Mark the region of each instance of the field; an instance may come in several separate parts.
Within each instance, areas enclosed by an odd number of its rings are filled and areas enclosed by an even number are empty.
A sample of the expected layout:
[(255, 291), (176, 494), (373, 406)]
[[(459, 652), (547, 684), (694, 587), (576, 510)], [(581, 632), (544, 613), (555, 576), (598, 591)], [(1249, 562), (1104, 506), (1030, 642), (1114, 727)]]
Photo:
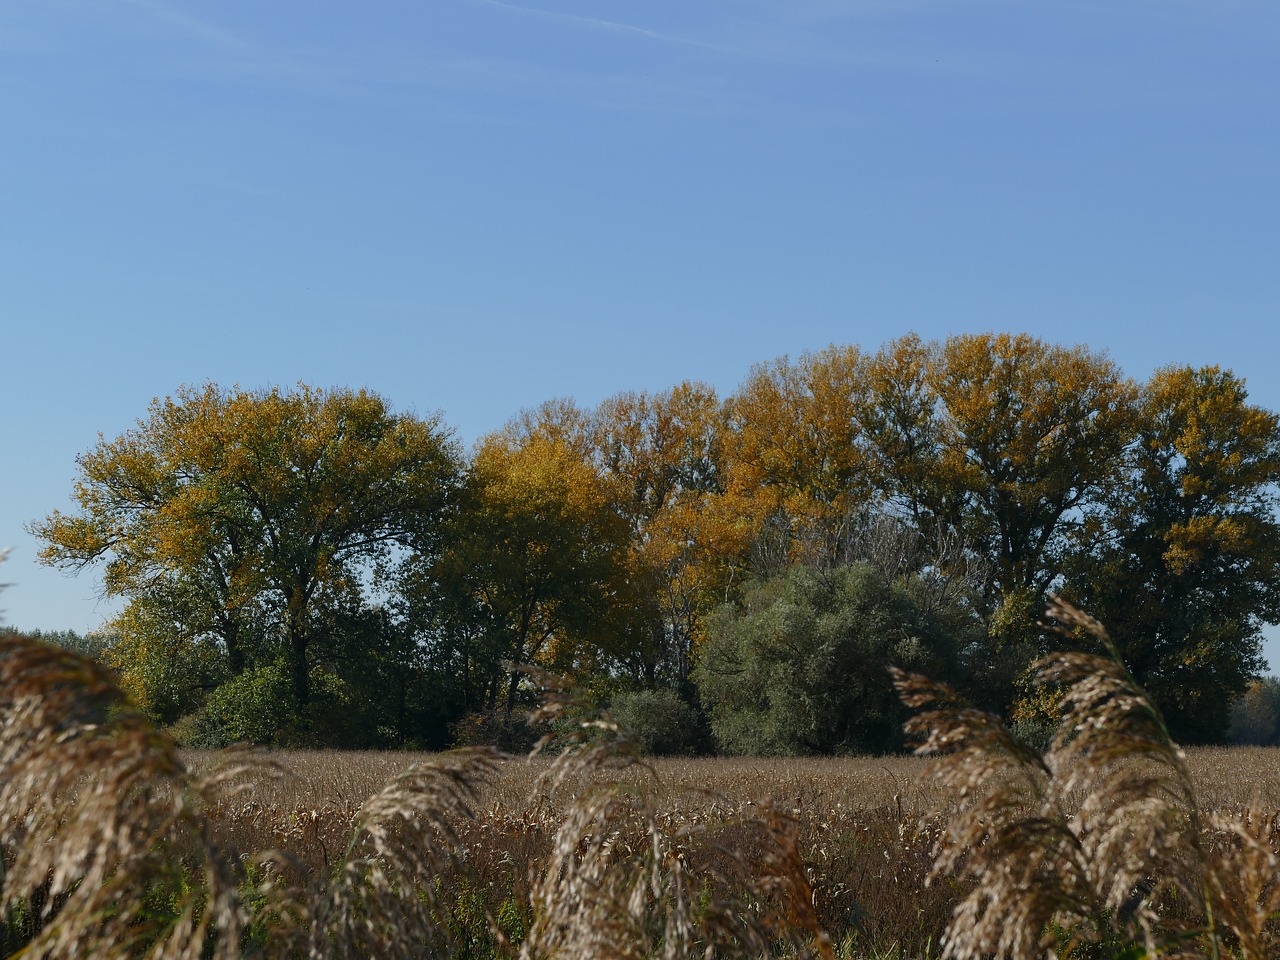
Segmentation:
[(556, 737), (546, 756), (511, 759), (483, 749), (435, 755), (310, 752), (184, 753), (136, 712), (121, 708), (110, 675), (89, 660), (17, 638), (0, 655), (0, 688), (12, 692), (0, 717), (0, 953), (31, 957), (352, 958), (356, 957), (559, 958), (824, 957), (1074, 958), (1154, 956), (1268, 958), (1280, 956), (1280, 751), (1258, 749), (1177, 751), (1157, 713), (1117, 660), (1067, 653), (1043, 662), (1041, 678), (1063, 690), (1060, 734), (1044, 757), (1017, 742), (999, 722), (923, 679), (899, 675), (899, 691), (917, 713), (907, 729), (939, 754), (934, 758), (641, 760), (622, 731), (563, 692), (550, 692), (540, 717)]
[[(793, 827), (819, 924), (838, 942), (860, 939), (864, 945), (898, 943), (919, 953), (944, 927), (952, 899), (942, 890), (924, 888), (936, 832), (923, 825), (943, 798), (924, 778), (925, 761), (909, 757), (846, 759), (655, 759), (618, 772), (574, 779), (555, 792), (539, 781), (551, 770), (551, 760), (520, 758), (503, 759), (474, 801), (474, 820), (460, 824), (461, 844), (479, 896), (494, 914), (506, 903), (525, 903), (545, 872), (567, 814), (591, 787), (615, 782), (638, 810), (650, 811), (659, 829), (676, 842), (693, 875), (725, 877), (736, 870), (755, 875), (766, 869), (765, 823), (770, 817)], [(259, 781), (214, 814), (228, 842), (239, 850), (281, 849), (289, 854), (299, 869), (315, 877), (324, 873), (347, 842), (362, 804), (410, 763), (432, 763), (432, 755), (287, 750), (269, 755), (283, 775)], [(637, 849), (647, 841), (650, 825), (643, 814), (613, 818), (615, 849)], [(187, 760), (197, 769), (212, 758), (193, 754)], [(513, 933), (532, 919), (522, 916)]]
[[(765, 806), (794, 821), (799, 855), (810, 883), (818, 920), (842, 956), (933, 955), (960, 895), (955, 882), (927, 882), (934, 842), (956, 801), (930, 777), (928, 759), (897, 756), (832, 759), (656, 759), (618, 776), (628, 792), (645, 796), (668, 834), (686, 833), (691, 856), (744, 855), (748, 873), (760, 867), (750, 857), (763, 853), (750, 825)], [(322, 751), (284, 751), (270, 754), (283, 776), (261, 781), (217, 814), (238, 850), (283, 848), (310, 874), (324, 873), (345, 845), (363, 802), (413, 762), (432, 762), (432, 755)], [(461, 841), (482, 897), (495, 914), (505, 904), (525, 902), (546, 866), (566, 810), (586, 785), (577, 782), (554, 800), (538, 784), (551, 762), (520, 757), (502, 760), (490, 782), (476, 795), (474, 822), (463, 827)], [(1203, 811), (1236, 813), (1256, 804), (1269, 811), (1280, 810), (1280, 748), (1191, 748), (1186, 755)], [(644, 842), (645, 825), (624, 818), (615, 824), (619, 846), (636, 847)], [(210, 759), (194, 753), (187, 758), (196, 769)], [(512, 925), (519, 935), (526, 916)]]

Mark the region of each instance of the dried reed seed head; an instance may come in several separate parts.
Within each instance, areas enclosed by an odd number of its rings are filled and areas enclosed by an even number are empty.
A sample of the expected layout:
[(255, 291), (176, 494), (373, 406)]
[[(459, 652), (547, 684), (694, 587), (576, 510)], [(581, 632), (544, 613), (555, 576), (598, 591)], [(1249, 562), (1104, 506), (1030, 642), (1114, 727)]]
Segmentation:
[[(230, 957), (238, 951), (242, 915), (231, 870), (213, 843), (200, 809), (200, 784), (187, 773), (171, 740), (153, 729), (122, 701), (108, 673), (96, 663), (20, 635), (0, 636), (0, 826), (7, 854), (0, 911), (9, 914), (21, 902), (38, 902), (38, 927), (24, 952), (30, 956), (134, 957), (147, 947), (153, 955), (176, 957)], [(166, 891), (173, 908), (169, 917), (158, 917), (143, 908), (160, 891)], [(191, 862), (202, 879), (194, 888), (184, 883)]]
[[(1039, 682), (1064, 686), (1061, 723), (1043, 764), (1018, 751), (998, 719), (964, 707), (951, 692), (922, 678), (894, 674), (900, 693), (909, 706), (933, 708), (912, 720), (911, 728), (926, 738), (923, 750), (941, 751), (935, 775), (958, 796), (936, 847), (935, 871), (954, 872), (974, 885), (956, 909), (945, 940), (944, 956), (967, 959), (990, 956), (1017, 958), (1037, 957), (1054, 945), (1043, 931), (1064, 929), (1069, 953), (1084, 940), (1106, 935), (1172, 955), (1198, 955), (1201, 947), (1217, 957), (1224, 943), (1214, 917), (1230, 931), (1240, 956), (1261, 957), (1275, 953), (1273, 917), (1280, 906), (1274, 819), (1265, 837), (1241, 820), (1205, 822), (1183, 752), (1172, 741), (1157, 708), (1125, 668), (1101, 623), (1055, 597), (1047, 613), (1055, 630), (1069, 637), (1090, 636), (1105, 648), (1107, 656), (1075, 652), (1050, 655), (1034, 665)], [(1155, 908), (1163, 896), (1193, 911), (1191, 920), (1170, 919)]]
[(1100, 622), (1074, 605), (1051, 593), (1048, 598), (1046, 616), (1050, 624), (1041, 624), (1046, 629), (1056, 632), (1069, 634), (1073, 630), (1082, 631), (1109, 646), (1110, 640), (1108, 633)]

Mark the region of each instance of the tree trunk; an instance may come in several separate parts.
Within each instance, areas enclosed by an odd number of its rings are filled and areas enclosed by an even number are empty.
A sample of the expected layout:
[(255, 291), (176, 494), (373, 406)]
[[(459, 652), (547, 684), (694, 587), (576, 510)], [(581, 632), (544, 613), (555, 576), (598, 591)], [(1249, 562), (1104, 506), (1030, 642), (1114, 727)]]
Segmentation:
[(229, 669), (233, 677), (242, 674), (246, 665), (245, 654), (240, 642), (240, 635), (239, 625), (233, 620), (224, 626), (224, 640), (226, 644)]
[(294, 697), (300, 717), (304, 722), (310, 700), (309, 666), (307, 655), (309, 636), (306, 623), (296, 619), (289, 627), (289, 663)]
[(513, 713), (520, 675), (518, 671), (512, 670), (509, 675), (506, 701), (505, 708), (505, 720), (509, 727), (512, 720)]

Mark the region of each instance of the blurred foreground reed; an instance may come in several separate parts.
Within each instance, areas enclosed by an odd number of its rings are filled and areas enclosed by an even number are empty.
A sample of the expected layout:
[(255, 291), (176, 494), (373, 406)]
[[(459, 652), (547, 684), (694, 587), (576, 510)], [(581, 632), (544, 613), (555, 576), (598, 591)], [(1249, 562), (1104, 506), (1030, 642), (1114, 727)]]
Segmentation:
[[(27, 957), (459, 957), (930, 956), (1275, 956), (1280, 759), (1271, 750), (1197, 750), (1188, 759), (1171, 743), (1158, 714), (1113, 655), (1064, 654), (1043, 660), (1038, 669), (1064, 695), (1062, 728), (1044, 757), (1016, 741), (995, 718), (972, 710), (922, 677), (898, 677), (904, 697), (924, 711), (911, 724), (937, 758), (641, 761), (623, 733), (552, 686), (543, 718), (556, 721), (557, 741), (536, 758), (505, 758), (486, 750), (437, 755), (181, 751), (122, 703), (109, 675), (90, 662), (17, 637), (0, 645), (0, 947)], [(1051, 610), (1058, 627), (1105, 650), (1105, 631), (1076, 610)]]

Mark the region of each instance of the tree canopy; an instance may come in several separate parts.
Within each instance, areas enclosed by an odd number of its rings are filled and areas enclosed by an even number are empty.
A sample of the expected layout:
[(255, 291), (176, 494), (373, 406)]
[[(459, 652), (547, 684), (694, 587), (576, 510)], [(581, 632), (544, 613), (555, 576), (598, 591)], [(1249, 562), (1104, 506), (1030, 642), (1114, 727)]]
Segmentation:
[[(694, 380), (657, 392), (622, 392), (589, 409), (562, 398), (522, 411), (464, 455), (439, 418), (396, 413), (376, 393), (307, 388), (247, 391), (204, 384), (156, 401), (137, 427), (80, 456), (75, 511), (32, 523), (47, 563), (72, 570), (100, 564), (105, 592), (126, 604), (102, 632), (106, 657), (136, 701), (160, 720), (213, 730), (207, 740), (298, 725), (316, 742), (442, 745), (512, 723), (525, 697), (519, 663), (560, 671), (601, 702), (660, 705), (666, 718), (696, 717), (664, 743), (704, 743), (706, 709), (721, 727), (774, 723), (777, 703), (819, 702), (806, 672), (819, 661), (857, 676), (927, 647), (957, 685), (986, 708), (1032, 716), (1020, 679), (1045, 646), (1038, 624), (1048, 590), (1064, 592), (1106, 623), (1126, 661), (1187, 741), (1222, 739), (1233, 702), (1259, 673), (1261, 629), (1280, 619), (1280, 417), (1250, 403), (1243, 380), (1215, 367), (1172, 366), (1137, 384), (1102, 352), (1011, 334), (968, 334), (930, 342), (910, 334), (870, 351), (841, 345), (756, 366), (727, 397)], [(780, 749), (846, 750), (890, 742), (871, 728), (892, 712), (869, 686), (865, 696), (830, 700), (842, 730), (739, 740)], [(799, 688), (774, 688), (766, 710), (730, 710), (724, 663), (754, 663), (746, 695), (758, 698), (788, 669)], [(817, 618), (784, 644), (767, 638), (779, 603)], [(896, 637), (908, 625), (926, 647), (886, 646), (864, 632), (868, 622)], [(934, 627), (942, 622), (956, 633), (949, 647)], [(319, 701), (347, 722), (326, 722)]]
[(210, 384), (156, 400), (136, 428), (113, 440), (102, 440), (80, 459), (74, 494), (80, 510), (71, 516), (56, 512), (30, 528), (46, 544), (40, 556), (48, 564), (77, 570), (101, 560), (106, 594), (129, 599), (122, 627), (168, 619), (167, 632), (194, 643), (201, 637), (215, 637), (233, 676), (256, 659), (282, 657), (288, 665), (293, 695), (303, 711), (309, 702), (314, 656), (327, 613), (361, 602), (369, 583), (402, 555), (434, 550), (441, 512), (456, 490), (460, 463), (456, 446), (438, 420), (393, 413), (385, 400), (368, 391), (322, 390), (304, 386), (292, 391), (223, 389)]

